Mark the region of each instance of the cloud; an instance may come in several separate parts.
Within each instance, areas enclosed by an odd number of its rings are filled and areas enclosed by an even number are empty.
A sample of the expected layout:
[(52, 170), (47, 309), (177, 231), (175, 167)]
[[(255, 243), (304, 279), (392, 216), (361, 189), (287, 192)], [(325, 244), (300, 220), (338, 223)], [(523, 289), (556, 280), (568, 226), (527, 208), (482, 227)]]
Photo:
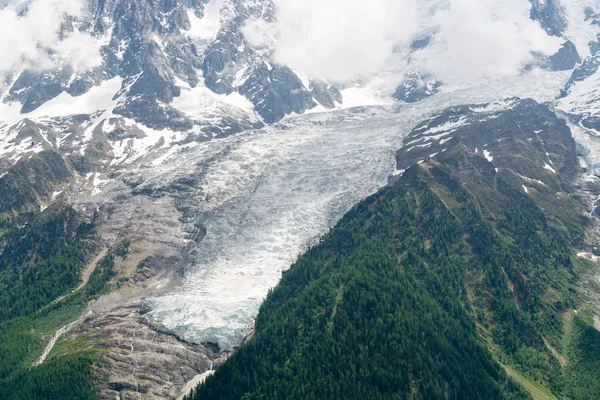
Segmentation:
[(362, 75), (371, 73), (387, 62), (397, 44), (406, 41), (417, 27), (415, 1), (411, 0), (276, 0), (276, 23), (268, 24), (263, 21), (251, 21), (243, 30), (249, 42), (260, 45), (274, 42), (275, 46), (273, 61), (291, 66), (313, 77), (320, 77), (336, 81), (343, 81)]
[(7, 6), (0, 11), (0, 67), (0, 75), (24, 69), (47, 69), (56, 66), (70, 65), (78, 71), (84, 71), (99, 64), (101, 60), (98, 45), (88, 34), (77, 31), (69, 32), (60, 35), (61, 28), (67, 16), (72, 16), (78, 18), (86, 16), (83, 2), (79, 0), (34, 0), (23, 14), (18, 11), (23, 7), (15, 2), (9, 2)]
[[(276, 10), (275, 22), (250, 21), (244, 29), (245, 36), (253, 44), (274, 46), (273, 61), (290, 66), (314, 78), (324, 78), (332, 81), (343, 82), (381, 72), (423, 69), (448, 82), (499, 77), (519, 73), (524, 65), (532, 61), (532, 50), (551, 54), (559, 48), (561, 40), (548, 36), (538, 23), (529, 19), (530, 7), (528, 0), (290, 0), (275, 0)], [(410, 46), (413, 39), (430, 35), (431, 41), (427, 48), (411, 55)]]
[(438, 28), (432, 39), (430, 46), (415, 55), (414, 62), (443, 80), (451, 82), (470, 81), (508, 76), (518, 74), (525, 65), (534, 61), (532, 51), (552, 54), (558, 50), (563, 40), (549, 35), (543, 30), (539, 22), (529, 19), (530, 3), (525, 0), (451, 0), (448, 8), (440, 11), (431, 18)]

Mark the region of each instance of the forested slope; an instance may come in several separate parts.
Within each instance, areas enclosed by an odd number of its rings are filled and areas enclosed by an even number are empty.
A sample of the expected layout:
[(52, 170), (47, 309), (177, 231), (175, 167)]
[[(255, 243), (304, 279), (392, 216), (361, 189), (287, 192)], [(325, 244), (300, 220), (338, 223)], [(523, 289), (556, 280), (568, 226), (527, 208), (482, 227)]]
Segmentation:
[[(96, 397), (94, 386), (94, 364), (98, 363), (95, 349), (78, 349), (57, 355), (51, 354), (43, 364), (32, 368), (33, 363), (40, 357), (46, 345), (59, 328), (75, 320), (85, 308), (89, 300), (97, 296), (111, 278), (113, 258), (110, 254), (98, 264), (85, 287), (78, 292), (68, 295), (80, 282), (81, 271), (97, 249), (97, 240), (93, 221), (85, 222), (71, 207), (60, 205), (41, 213), (33, 213), (27, 216), (27, 223), (7, 230), (0, 238), (0, 399), (14, 400), (47, 399), (91, 399)], [(62, 302), (53, 303), (61, 294), (66, 296)]]
[[(563, 315), (583, 302), (577, 284), (587, 265), (572, 257), (572, 248), (582, 239), (585, 220), (579, 214), (570, 184), (577, 175), (575, 145), (565, 124), (544, 107), (528, 100), (488, 120), (477, 119), (456, 130), (442, 151), (431, 146), (429, 158), (422, 159), (393, 184), (356, 206), (320, 243), (298, 259), (260, 309), (254, 337), (197, 389), (193, 399), (480, 399), (529, 398), (529, 394), (506, 375), (502, 365), (508, 365), (558, 397), (578, 398), (557, 354), (563, 353)], [(431, 120), (422, 126), (442, 125), (470, 115), (464, 108), (447, 112), (440, 121)], [(542, 182), (539, 189), (522, 187), (524, 169)], [(535, 160), (553, 158), (554, 172)], [(484, 154), (476, 141), (486, 140)], [(591, 383), (590, 374), (576, 384)], [(543, 146), (529, 139), (535, 133)]]

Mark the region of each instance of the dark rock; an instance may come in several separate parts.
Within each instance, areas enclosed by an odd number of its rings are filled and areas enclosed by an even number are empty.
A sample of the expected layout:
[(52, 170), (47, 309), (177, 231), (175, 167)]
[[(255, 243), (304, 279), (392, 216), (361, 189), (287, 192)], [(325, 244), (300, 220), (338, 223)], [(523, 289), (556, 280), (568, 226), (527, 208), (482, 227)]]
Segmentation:
[(426, 48), (429, 44), (431, 40), (431, 36), (426, 36), (426, 37), (415, 39), (411, 44), (411, 50), (415, 51), (418, 50)]
[(193, 122), (182, 113), (166, 104), (159, 101), (155, 98), (150, 96), (140, 96), (115, 109), (114, 113), (127, 118), (131, 118), (153, 129), (170, 129), (176, 131), (182, 131), (191, 130), (194, 126)]
[(134, 383), (128, 382), (109, 382), (108, 387), (113, 390), (120, 392), (125, 390), (129, 390), (138, 393), (148, 393), (148, 385)]
[(300, 114), (317, 105), (309, 91), (304, 87), (300, 78), (287, 67), (276, 65), (272, 66), (261, 63), (253, 72), (251, 76), (240, 88), (240, 93), (244, 95), (251, 100), (254, 105), (256, 110), (261, 116), (266, 123), (273, 123), (281, 120), (284, 116), (293, 112)]
[(310, 86), (310, 91), (314, 99), (320, 104), (324, 107), (331, 109), (336, 107), (336, 103), (342, 103), (343, 99), (342, 95), (336, 87), (329, 84), (323, 81), (311, 81)]
[(600, 14), (596, 13), (594, 9), (590, 7), (586, 7), (584, 11), (585, 15), (585, 21), (589, 21), (591, 24), (596, 25), (600, 25)]
[(561, 71), (573, 69), (577, 64), (581, 63), (581, 59), (578, 53), (575, 45), (570, 41), (566, 41), (558, 51), (553, 55), (549, 57), (550, 68), (555, 71)]
[(397, 88), (393, 96), (395, 99), (409, 103), (418, 102), (439, 92), (439, 89), (443, 84), (431, 75), (426, 73), (422, 73), (417, 71), (418, 72), (412, 72), (406, 75), (405, 79)]
[[(504, 110), (500, 110), (496, 107), (490, 111), (485, 111), (486, 105), (452, 107), (418, 125), (404, 141), (403, 147), (397, 152), (397, 169), (404, 170), (431, 156), (445, 152), (459, 145), (464, 145), (483, 158), (493, 157), (493, 165), (500, 169), (508, 169), (533, 180), (543, 182), (547, 189), (560, 191), (561, 185), (567, 185), (579, 170), (575, 143), (565, 121), (559, 118), (546, 106), (529, 99), (523, 100), (511, 99)], [(552, 173), (547, 166), (555, 169), (556, 173)], [(542, 186), (538, 190), (546, 190)]]
[[(302, 113), (319, 103), (328, 108), (334, 107), (342, 97), (335, 87), (319, 82), (304, 88), (299, 77), (287, 67), (269, 65), (271, 55), (268, 50), (255, 48), (245, 40), (241, 29), (249, 17), (272, 21), (274, 14), (274, 6), (271, 0), (251, 2), (232, 0), (217, 36), (214, 40), (196, 39), (186, 34), (191, 26), (187, 11), (192, 8), (196, 16), (203, 17), (206, 0), (133, 1), (129, 0), (89, 0), (92, 19), (88, 21), (78, 21), (67, 17), (60, 32), (63, 36), (78, 29), (102, 39), (105, 44), (101, 49), (102, 65), (85, 73), (75, 73), (69, 66), (46, 72), (23, 72), (12, 86), (6, 101), (22, 103), (22, 112), (30, 112), (65, 91), (73, 96), (79, 96), (106, 80), (119, 76), (125, 81), (119, 96), (123, 99), (117, 113), (155, 128), (169, 127), (174, 130), (190, 129), (193, 124), (177, 111), (165, 106), (180, 94), (179, 79), (194, 88), (203, 78), (208, 88), (218, 94), (229, 94), (235, 91), (247, 96), (266, 122), (276, 122), (289, 113)], [(238, 130), (230, 121), (220, 128), (223, 132)]]
[(531, 19), (539, 21), (548, 34), (560, 37), (566, 29), (567, 25), (567, 19), (566, 21), (564, 10), (559, 0), (530, 0), (532, 4), (532, 8), (530, 14)]
[(27, 159), (19, 161), (8, 170), (7, 174), (0, 179), (0, 212), (4, 213), (9, 212), (23, 211), (30, 208), (38, 209), (38, 197), (48, 197), (57, 185), (65, 184), (69, 182), (71, 175), (69, 168), (62, 157), (56, 151), (44, 151)]

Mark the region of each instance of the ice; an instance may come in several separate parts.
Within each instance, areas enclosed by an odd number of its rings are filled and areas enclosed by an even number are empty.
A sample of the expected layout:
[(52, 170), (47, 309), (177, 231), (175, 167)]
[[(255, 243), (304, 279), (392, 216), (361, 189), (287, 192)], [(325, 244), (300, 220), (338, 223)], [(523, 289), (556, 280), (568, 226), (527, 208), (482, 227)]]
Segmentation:
[[(232, 350), (249, 334), (260, 305), (269, 290), (279, 282), (282, 273), (310, 246), (315, 243), (355, 204), (386, 184), (389, 176), (403, 173), (396, 170), (395, 153), (404, 137), (419, 123), (451, 105), (487, 103), (515, 96), (551, 102), (569, 77), (563, 73), (544, 73), (541, 81), (539, 71), (533, 74), (449, 93), (442, 93), (416, 104), (354, 108), (326, 113), (298, 116), (262, 130), (247, 132), (223, 139), (194, 145), (185, 149), (185, 157), (175, 151), (161, 160), (162, 164), (146, 171), (146, 181), (155, 184), (166, 184), (183, 176), (198, 179), (196, 222), (206, 228), (206, 236), (190, 250), (184, 268), (183, 284), (171, 292), (147, 299), (149, 311), (144, 317), (151, 323), (194, 343), (215, 342), (224, 350)], [(200, 172), (194, 169), (195, 164), (204, 162)]]
[(556, 173), (555, 169), (550, 166), (550, 165), (546, 163), (544, 166), (544, 170), (545, 169), (553, 173), (553, 174), (557, 174)]
[(20, 114), (20, 110), (21, 106), (17, 104), (0, 104), (0, 115), (2, 120), (11, 121), (18, 120), (24, 118), (54, 117), (67, 116), (79, 114), (90, 114), (100, 110), (105, 110), (114, 108), (114, 104), (113, 97), (121, 88), (123, 78), (117, 77), (106, 81), (101, 84), (92, 88), (87, 92), (80, 96), (73, 96), (65, 92), (63, 92), (53, 99), (45, 103), (37, 109), (28, 114)]
[(188, 10), (187, 12), (191, 25), (191, 27), (187, 34), (192, 37), (200, 40), (209, 41), (215, 38), (219, 31), (221, 24), (220, 12), (224, 2), (224, 0), (211, 0), (205, 5), (203, 18), (199, 18), (195, 15), (194, 10)]
[(216, 342), (223, 350), (237, 346), (249, 332), (255, 316), (268, 288), (275, 286), (281, 277), (281, 273), (311, 244), (357, 202), (385, 184), (394, 166), (394, 150), (403, 137), (396, 124), (407, 127), (406, 122), (396, 120), (396, 115), (374, 121), (360, 115), (349, 114), (342, 130), (334, 120), (323, 126), (310, 124), (290, 131), (271, 130), (220, 142), (230, 149), (224, 158), (208, 168), (202, 190), (208, 200), (200, 218), (208, 233), (195, 250), (194, 262), (187, 268), (184, 286), (175, 293), (152, 300), (153, 310), (149, 315), (152, 320), (192, 342)]
[(578, 151), (585, 161), (594, 170), (600, 166), (600, 137), (598, 137), (596, 133), (580, 125), (569, 123), (569, 127), (575, 140), (578, 145)]
[(574, 43), (582, 59), (590, 56), (589, 42), (595, 41), (597, 40), (596, 36), (600, 31), (598, 27), (591, 24), (590, 21), (585, 22), (585, 7), (596, 6), (595, 12), (599, 12), (597, 2), (598, 1), (590, 0), (561, 0), (561, 4), (565, 8), (568, 25), (565, 33), (567, 38)]
[(342, 104), (337, 107), (341, 109), (360, 106), (379, 105), (389, 105), (394, 103), (392, 96), (393, 89), (388, 92), (390, 93), (382, 93), (370, 86), (364, 86), (360, 87), (352, 87), (342, 90), (341, 92), (343, 100)]
[(494, 158), (493, 157), (489, 151), (485, 150), (483, 150), (484, 156), (485, 157), (487, 161), (492, 162)]
[(207, 115), (216, 114), (222, 111), (227, 115), (234, 116), (243, 116), (243, 114), (254, 115), (254, 105), (246, 98), (242, 95), (236, 92), (226, 95), (216, 94), (205, 86), (203, 77), (201, 75), (200, 79), (196, 87), (192, 88), (186, 83), (180, 80), (176, 81), (181, 88), (181, 92), (180, 96), (175, 98), (171, 105), (191, 117), (199, 119), (206, 118)]
[(558, 102), (558, 108), (568, 113), (584, 116), (595, 115), (600, 114), (600, 69), (594, 73), (594, 74), (582, 81), (577, 82), (571, 87), (567, 96)]

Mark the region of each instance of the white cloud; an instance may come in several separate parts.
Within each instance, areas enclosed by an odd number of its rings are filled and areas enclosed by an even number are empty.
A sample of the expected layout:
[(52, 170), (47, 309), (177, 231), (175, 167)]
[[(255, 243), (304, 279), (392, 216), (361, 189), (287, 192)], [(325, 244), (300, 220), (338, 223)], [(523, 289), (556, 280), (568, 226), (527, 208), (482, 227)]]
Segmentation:
[(530, 4), (527, 0), (451, 0), (449, 7), (433, 15), (433, 22), (439, 27), (432, 40), (431, 46), (417, 53), (415, 60), (426, 70), (433, 73), (440, 79), (451, 82), (469, 81), (514, 75), (519, 73), (526, 64), (534, 61), (532, 52), (537, 51), (547, 54), (552, 54), (558, 50), (563, 40), (548, 35), (541, 27), (539, 23), (529, 18)]
[[(548, 36), (538, 23), (529, 19), (530, 7), (529, 0), (294, 0), (276, 0), (276, 23), (268, 24), (263, 21), (250, 21), (244, 31), (248, 40), (255, 44), (274, 44), (273, 61), (290, 66), (310, 76), (341, 82), (380, 72), (401, 71), (405, 68), (420, 68), (433, 73), (439, 78), (448, 82), (499, 77), (519, 73), (523, 66), (533, 60), (531, 52), (536, 50), (550, 55), (559, 48), (561, 40)], [(431, 46), (409, 57), (408, 48), (413, 39), (424, 34), (432, 35)]]
[(83, 71), (97, 65), (101, 62), (98, 45), (89, 35), (78, 31), (67, 33), (60, 40), (59, 33), (66, 16), (83, 17), (85, 12), (84, 3), (79, 0), (34, 0), (29, 6), (25, 14), (19, 15), (19, 6), (16, 1), (9, 3), (7, 7), (0, 11), (0, 67), (0, 74), (4, 74), (22, 69), (46, 69), (56, 65), (72, 65), (76, 70)]
[(273, 61), (291, 66), (311, 76), (317, 76), (336, 81), (344, 81), (365, 74), (371, 73), (387, 63), (397, 43), (406, 41), (417, 27), (415, 2), (411, 0), (276, 0), (277, 22), (272, 25), (259, 21), (253, 21), (246, 26), (245, 35), (253, 44), (263, 44), (272, 41), (276, 44)]

